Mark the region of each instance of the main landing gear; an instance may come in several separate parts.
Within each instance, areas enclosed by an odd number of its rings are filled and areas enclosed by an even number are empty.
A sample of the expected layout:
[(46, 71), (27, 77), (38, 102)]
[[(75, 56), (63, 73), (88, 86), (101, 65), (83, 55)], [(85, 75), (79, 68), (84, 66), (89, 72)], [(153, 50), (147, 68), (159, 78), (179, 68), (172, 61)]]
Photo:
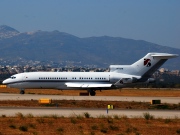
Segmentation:
[(91, 96), (95, 96), (96, 94), (95, 90), (89, 89), (88, 91)]
[(20, 92), (20, 94), (25, 94), (25, 90), (23, 89), (21, 89)]

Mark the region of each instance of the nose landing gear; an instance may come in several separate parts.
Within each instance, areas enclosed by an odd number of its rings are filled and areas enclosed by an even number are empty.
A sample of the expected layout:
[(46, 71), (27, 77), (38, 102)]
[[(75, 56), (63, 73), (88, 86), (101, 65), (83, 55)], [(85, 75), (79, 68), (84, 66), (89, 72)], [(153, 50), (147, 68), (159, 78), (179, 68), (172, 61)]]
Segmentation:
[(20, 94), (25, 94), (25, 90), (23, 89), (21, 89), (20, 92)]
[(88, 91), (91, 96), (95, 96), (96, 94), (95, 90), (89, 89)]

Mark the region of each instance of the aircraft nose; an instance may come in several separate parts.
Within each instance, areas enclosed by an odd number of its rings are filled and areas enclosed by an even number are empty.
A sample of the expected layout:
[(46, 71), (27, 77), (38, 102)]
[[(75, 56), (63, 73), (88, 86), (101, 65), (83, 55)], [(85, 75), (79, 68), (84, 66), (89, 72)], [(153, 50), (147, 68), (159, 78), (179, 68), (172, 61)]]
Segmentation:
[(7, 79), (3, 81), (2, 84), (7, 84)]

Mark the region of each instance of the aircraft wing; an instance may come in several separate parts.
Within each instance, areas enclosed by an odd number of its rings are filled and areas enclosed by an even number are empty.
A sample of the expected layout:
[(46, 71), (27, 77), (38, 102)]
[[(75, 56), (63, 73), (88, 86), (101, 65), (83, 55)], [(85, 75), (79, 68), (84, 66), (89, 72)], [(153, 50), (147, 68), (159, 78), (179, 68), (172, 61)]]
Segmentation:
[(67, 87), (74, 87), (79, 88), (77, 87), (82, 88), (98, 88), (111, 87), (112, 85), (113, 84), (108, 84), (94, 83), (65, 83)]

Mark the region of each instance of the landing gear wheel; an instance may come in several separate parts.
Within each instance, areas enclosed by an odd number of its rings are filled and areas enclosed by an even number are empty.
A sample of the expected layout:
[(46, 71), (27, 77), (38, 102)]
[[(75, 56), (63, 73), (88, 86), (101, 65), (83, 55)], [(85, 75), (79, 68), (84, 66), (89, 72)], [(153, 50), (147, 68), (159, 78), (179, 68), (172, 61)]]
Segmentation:
[(25, 92), (26, 91), (22, 90), (21, 89), (20, 94), (25, 94)]
[(97, 95), (96, 94), (96, 92), (94, 91), (90, 91), (90, 95), (93, 96)]

